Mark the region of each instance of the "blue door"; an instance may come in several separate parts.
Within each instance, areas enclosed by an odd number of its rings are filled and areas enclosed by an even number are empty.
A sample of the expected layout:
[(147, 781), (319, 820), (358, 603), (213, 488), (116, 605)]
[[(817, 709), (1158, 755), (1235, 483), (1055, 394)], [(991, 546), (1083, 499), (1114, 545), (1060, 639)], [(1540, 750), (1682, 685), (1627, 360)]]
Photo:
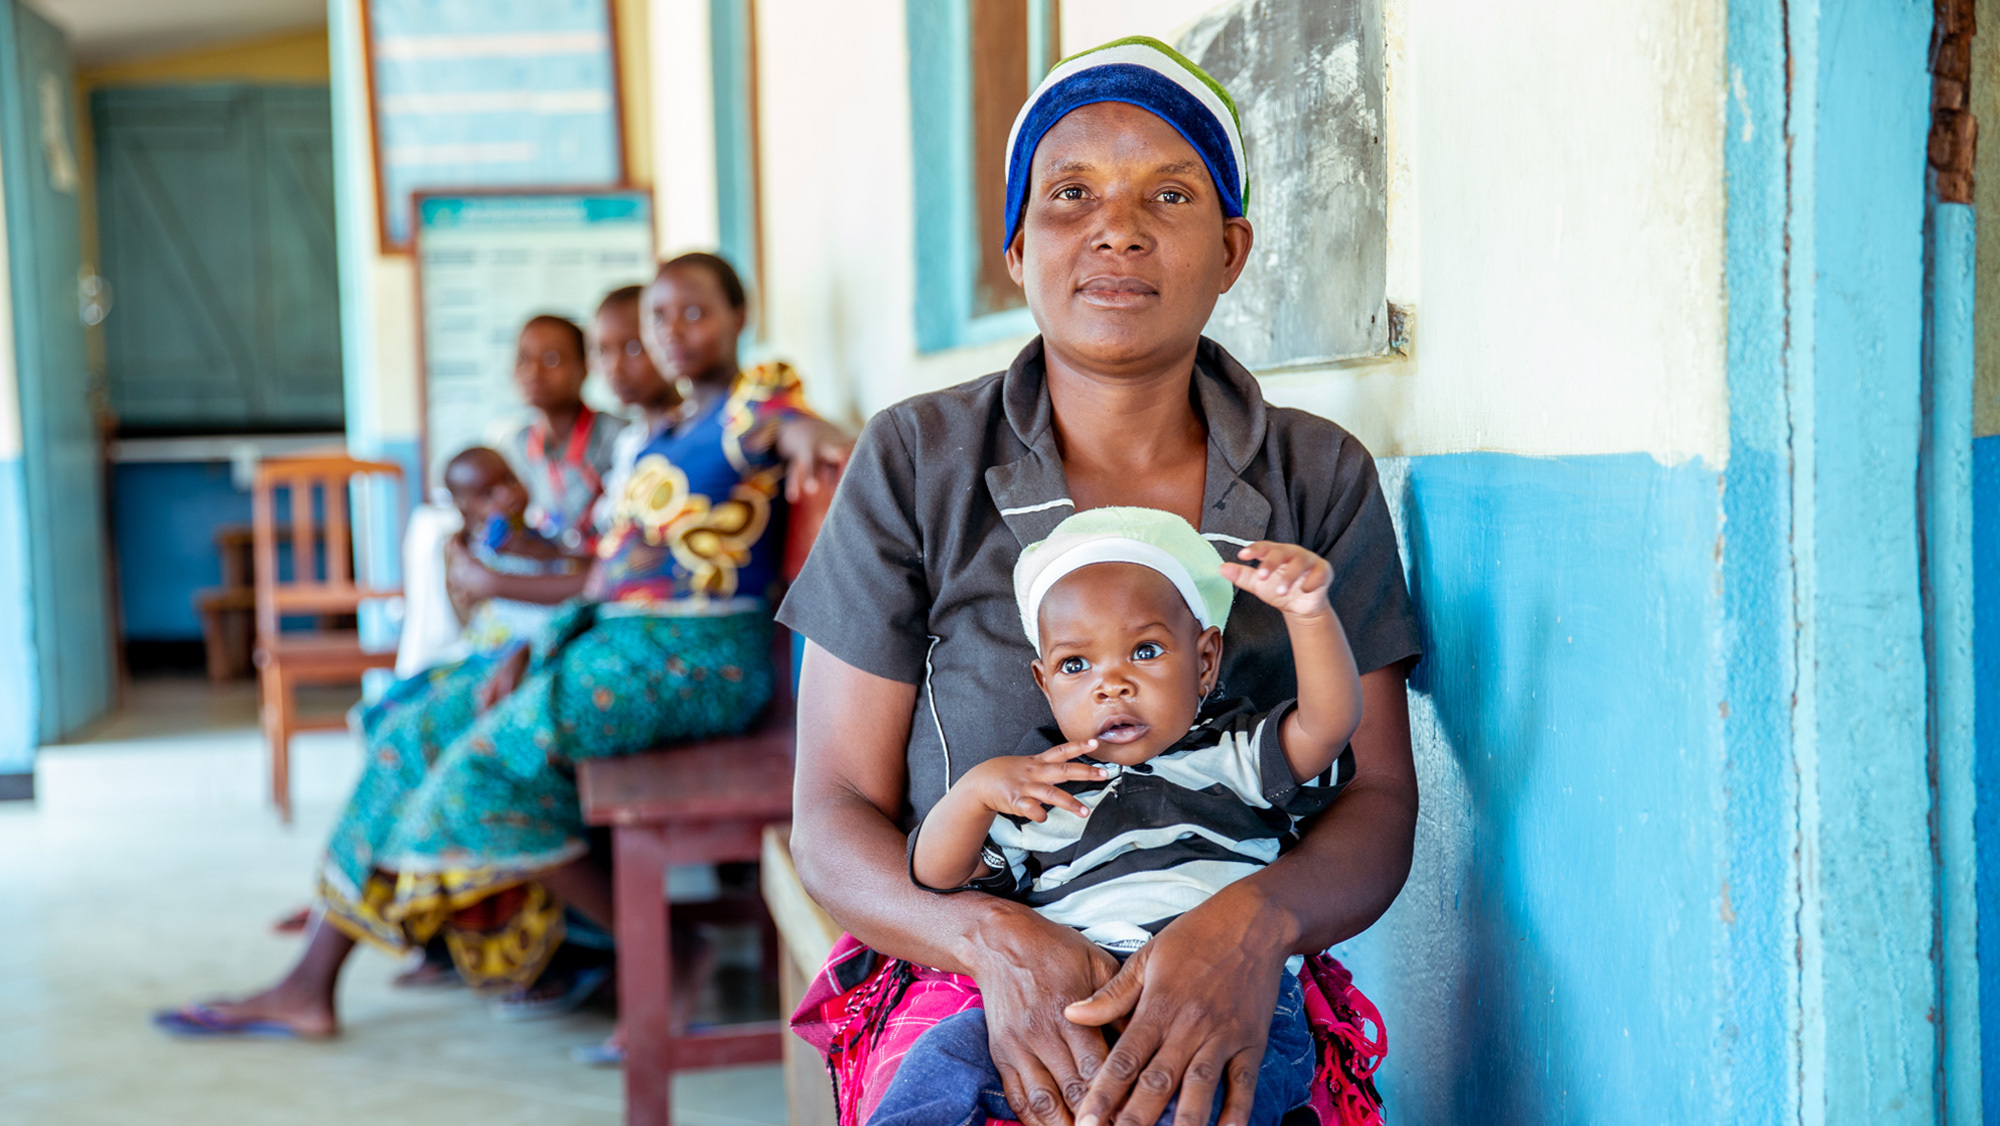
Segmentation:
[(104, 328), (107, 390), (121, 433), (340, 429), (343, 414), (329, 94), (325, 87), (234, 85), (108, 88), (92, 93), (103, 273), (112, 286), (113, 304)]
[(74, 78), (67, 41), (56, 27), (16, 0), (0, 0), (0, 174), (4, 193), (28, 531), (26, 547), (38, 704), (37, 735), (42, 742), (53, 741), (107, 711), (112, 698), (113, 671), (100, 436), (78, 300), (80, 271), (79, 177), (71, 103)]

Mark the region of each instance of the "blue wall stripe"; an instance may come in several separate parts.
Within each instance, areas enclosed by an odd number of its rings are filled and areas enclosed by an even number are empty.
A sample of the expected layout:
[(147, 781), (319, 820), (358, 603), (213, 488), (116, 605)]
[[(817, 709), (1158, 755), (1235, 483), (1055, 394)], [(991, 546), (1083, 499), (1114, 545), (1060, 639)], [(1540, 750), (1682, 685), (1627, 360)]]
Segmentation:
[(1948, 1122), (1975, 1122), (1981, 1120), (1979, 981), (1977, 942), (1974, 734), (1972, 472), (1976, 223), (1972, 206), (1934, 202), (1928, 224), (1927, 344), (1923, 379), (1925, 423), (1921, 469), (1926, 657), (1929, 695), (1928, 727), (1934, 780), (1938, 901), (1943, 1089)]
[(39, 691), (36, 668), (27, 546), (27, 519), (23, 465), (17, 458), (0, 458), (0, 775), (32, 771), (38, 739)]
[(1730, 457), (1723, 488), (1724, 536), (1722, 576), (1727, 714), (1723, 721), (1731, 923), (1729, 927), (1730, 1036), (1723, 1041), (1731, 1087), (1713, 1118), (1751, 1123), (1791, 1123), (1797, 1120), (1795, 1011), (1797, 1000), (1796, 776), (1792, 752), (1796, 625), (1791, 540), (1793, 515), (1786, 242), (1791, 224), (1787, 126), (1788, 43), (1783, 4), (1735, 0), (1730, 4), (1727, 50), (1732, 87), (1725, 132)]
[(1980, 1006), (1981, 1012), (1984, 1107), (2000, 1109), (2000, 921), (2000, 843), (2000, 436), (1977, 438), (1972, 444), (1974, 614), (1975, 770), (1978, 803), (1974, 826), (1980, 854), (1977, 881), (1979, 915), (1982, 921), (1978, 939), (1981, 973)]
[(1936, 876), (1928, 822), (1931, 813), (1916, 478), (1922, 429), (1921, 376), (1925, 141), (1928, 133), (1930, 4), (1898, 3), (1792, 11), (1817, 23), (1810, 55), (1794, 50), (1795, 68), (1817, 73), (1811, 98), (1795, 91), (1794, 112), (1810, 104), (1817, 141), (1810, 155), (1813, 239), (1804, 261), (1812, 270), (1811, 390), (1799, 402), (1809, 408), (1811, 514), (1800, 526), (1798, 557), (1808, 571), (1809, 638), (1812, 758), (1805, 771), (1817, 798), (1806, 825), (1807, 875), (1818, 887), (1819, 996), (1805, 1005), (1824, 1065), (1808, 1116), (1824, 1107), (1827, 1122), (1933, 1122), (1938, 1082), (1937, 974), (1932, 952)]
[(228, 462), (181, 462), (173, 463), (123, 463), (113, 467), (111, 497), (113, 538), (121, 565), (117, 576), (123, 636), (135, 640), (199, 640), (203, 634), (193, 600), (200, 590), (221, 584), (221, 561), (214, 542), (215, 532), (224, 525), (249, 525), (252, 513), (251, 493), (237, 488)]
[(1412, 1123), (1720, 1121), (1728, 1087), (1730, 897), (1720, 710), (1723, 696), (1716, 549), (1720, 515), (1717, 473), (1698, 462), (1667, 468), (1645, 454), (1539, 459), (1493, 453), (1382, 461), (1385, 489), (1398, 518), (1428, 651), (1412, 682), (1423, 799), (1415, 871), (1384, 920), (1337, 951), (1384, 1012), (1391, 1048), (1382, 1078), (1392, 1121)]

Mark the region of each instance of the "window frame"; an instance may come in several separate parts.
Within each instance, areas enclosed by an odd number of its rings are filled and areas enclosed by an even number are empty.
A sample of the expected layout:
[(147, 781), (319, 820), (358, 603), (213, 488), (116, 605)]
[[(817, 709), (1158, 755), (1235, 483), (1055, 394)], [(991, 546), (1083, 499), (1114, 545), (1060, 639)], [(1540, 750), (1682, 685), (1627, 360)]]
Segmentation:
[(749, 294), (747, 334), (752, 342), (764, 339), (763, 246), (757, 43), (754, 0), (710, 0), (711, 73), (714, 121), (718, 251), (737, 271)]
[[(914, 325), (918, 353), (930, 353), (1031, 335), (1038, 330), (1027, 306), (988, 313), (975, 312), (977, 273), (980, 258), (974, 170), (970, 0), (928, 0), (905, 7), (910, 61), (911, 129), (914, 220)], [(1027, 0), (1031, 89), (1055, 62), (1050, 49), (1057, 0)]]

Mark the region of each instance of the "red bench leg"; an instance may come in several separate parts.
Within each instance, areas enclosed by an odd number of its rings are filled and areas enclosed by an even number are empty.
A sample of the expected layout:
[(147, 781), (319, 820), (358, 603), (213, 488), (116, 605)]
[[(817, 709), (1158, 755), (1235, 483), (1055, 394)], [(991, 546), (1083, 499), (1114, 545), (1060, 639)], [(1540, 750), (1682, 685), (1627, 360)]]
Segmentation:
[(614, 831), (614, 888), (618, 952), (618, 994), (626, 1044), (626, 1122), (632, 1126), (671, 1126), (672, 957), (665, 879), (667, 844), (662, 826), (618, 826)]

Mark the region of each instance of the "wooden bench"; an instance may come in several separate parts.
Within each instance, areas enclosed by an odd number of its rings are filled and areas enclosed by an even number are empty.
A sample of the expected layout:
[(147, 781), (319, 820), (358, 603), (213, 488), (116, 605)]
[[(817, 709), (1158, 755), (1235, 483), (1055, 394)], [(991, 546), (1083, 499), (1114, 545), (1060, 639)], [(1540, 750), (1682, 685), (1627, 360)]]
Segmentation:
[[(753, 729), (741, 736), (684, 745), (637, 755), (584, 761), (578, 768), (579, 796), (585, 823), (612, 828), (619, 1006), (626, 1044), (626, 1121), (637, 1126), (667, 1126), (671, 1121), (671, 1082), (674, 1071), (780, 1060), (788, 1033), (783, 1021), (738, 1024), (691, 1032), (673, 1027), (673, 979), (670, 934), (671, 909), (664, 893), (665, 871), (671, 865), (759, 860), (766, 828), (791, 820), (796, 712), (791, 637), (779, 627), (772, 646), (776, 688), (771, 706)], [(791, 507), (784, 572), (787, 579), (796, 578), (831, 500), (835, 478), (828, 474), (816, 495)]]
[(692, 1032), (672, 1027), (673, 975), (670, 938), (671, 908), (663, 890), (668, 866), (759, 859), (765, 827), (790, 820), (795, 716), (788, 690), (758, 727), (742, 736), (642, 755), (587, 761), (578, 767), (579, 794), (586, 823), (612, 827), (619, 1009), (626, 1042), (626, 1122), (662, 1126), (671, 1122), (671, 1081), (674, 1071), (780, 1060), (786, 1028), (781, 1020), (728, 1025)]
[[(761, 891), (781, 940), (780, 995), (783, 1012), (794, 1012), (842, 934), (840, 926), (805, 892), (789, 850), (790, 824), (765, 829), (761, 865)], [(832, 1083), (818, 1051), (797, 1036), (786, 1036), (783, 1063), (790, 1126), (838, 1126)]]

